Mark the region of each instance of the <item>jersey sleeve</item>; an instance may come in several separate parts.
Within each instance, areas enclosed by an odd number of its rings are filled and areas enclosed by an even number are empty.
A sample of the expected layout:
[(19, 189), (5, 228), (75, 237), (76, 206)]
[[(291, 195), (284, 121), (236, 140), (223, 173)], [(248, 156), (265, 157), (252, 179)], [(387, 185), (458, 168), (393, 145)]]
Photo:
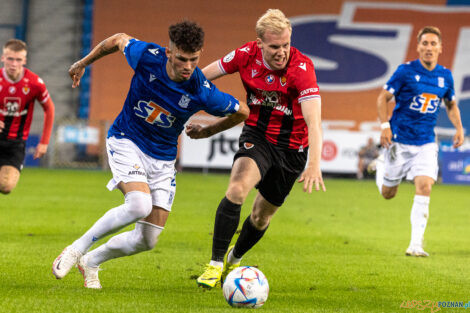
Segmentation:
[(312, 62), (302, 62), (296, 67), (297, 73), (296, 78), (296, 87), (298, 91), (298, 99), (297, 97), (299, 103), (316, 98), (320, 98), (319, 88), (317, 82), (316, 76), (313, 64)]
[(245, 44), (245, 45), (237, 49), (230, 52), (224, 57), (218, 61), (219, 69), (225, 74), (231, 74), (237, 72), (241, 66), (245, 63), (245, 60), (248, 55), (250, 48), (249, 44)]
[(397, 69), (392, 76), (384, 86), (383, 88), (388, 91), (392, 94), (394, 95), (401, 89), (404, 84), (405, 70), (405, 65), (400, 65)]
[(447, 91), (444, 96), (444, 100), (445, 99), (448, 101), (452, 101), (456, 99), (454, 85), (454, 81), (452, 75), (449, 70), (449, 74), (447, 75), (447, 79), (448, 87)]
[(128, 62), (128, 63), (134, 70), (136, 69), (141, 58), (146, 49), (147, 49), (148, 43), (143, 41), (140, 41), (136, 39), (131, 39), (128, 43), (124, 49), (124, 53)]
[(37, 86), (38, 90), (36, 98), (39, 103), (44, 104), (50, 97), (49, 93), (43, 80), (39, 77), (37, 77)]
[(212, 115), (221, 117), (235, 113), (239, 110), (239, 101), (231, 95), (220, 91), (216, 86), (208, 81), (206, 81), (210, 86), (210, 90), (207, 99), (206, 106), (204, 110), (208, 113)]

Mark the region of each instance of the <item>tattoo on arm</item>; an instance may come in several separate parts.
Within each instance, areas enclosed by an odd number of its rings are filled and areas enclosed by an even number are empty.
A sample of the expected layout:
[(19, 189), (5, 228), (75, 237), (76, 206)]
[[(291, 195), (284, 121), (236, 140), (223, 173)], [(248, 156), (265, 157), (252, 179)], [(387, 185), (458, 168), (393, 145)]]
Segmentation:
[(104, 56), (115, 52), (119, 50), (119, 49), (118, 45), (109, 47), (109, 38), (104, 40), (100, 43), (98, 45), (96, 48), (96, 53), (92, 55), (91, 56), (88, 63), (92, 63), (98, 59)]

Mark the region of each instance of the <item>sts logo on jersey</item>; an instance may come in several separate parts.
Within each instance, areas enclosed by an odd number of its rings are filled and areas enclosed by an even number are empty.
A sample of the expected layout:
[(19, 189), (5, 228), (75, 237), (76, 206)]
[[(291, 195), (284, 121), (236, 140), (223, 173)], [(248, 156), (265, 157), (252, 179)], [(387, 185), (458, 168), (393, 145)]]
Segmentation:
[(427, 93), (423, 93), (423, 94), (413, 97), (413, 101), (410, 105), (410, 109), (418, 111), (423, 114), (430, 113), (434, 113), (437, 109), (439, 105), (441, 100), (436, 95)]
[(140, 100), (134, 108), (136, 115), (140, 117), (145, 119), (145, 121), (151, 124), (155, 124), (161, 127), (168, 128), (172, 126), (174, 121), (175, 121), (175, 117), (169, 112), (152, 101), (146, 102), (148, 101)]

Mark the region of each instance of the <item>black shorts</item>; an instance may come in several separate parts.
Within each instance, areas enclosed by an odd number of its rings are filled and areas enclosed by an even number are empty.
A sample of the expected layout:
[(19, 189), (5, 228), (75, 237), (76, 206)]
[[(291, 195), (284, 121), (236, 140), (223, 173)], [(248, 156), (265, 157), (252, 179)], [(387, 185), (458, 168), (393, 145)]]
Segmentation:
[(0, 140), (0, 167), (6, 165), (14, 166), (16, 168), (20, 171), (22, 169), (25, 156), (25, 141), (8, 141)]
[(282, 149), (269, 142), (264, 136), (264, 134), (258, 131), (253, 127), (245, 125), (239, 140), (239, 149), (235, 155), (234, 160), (240, 157), (249, 157), (255, 161), (261, 173), (261, 179), (256, 187), (264, 198), (272, 204), (276, 206), (281, 206), (290, 192), (295, 182), (305, 168), (308, 152), (308, 147), (301, 152), (289, 149)]

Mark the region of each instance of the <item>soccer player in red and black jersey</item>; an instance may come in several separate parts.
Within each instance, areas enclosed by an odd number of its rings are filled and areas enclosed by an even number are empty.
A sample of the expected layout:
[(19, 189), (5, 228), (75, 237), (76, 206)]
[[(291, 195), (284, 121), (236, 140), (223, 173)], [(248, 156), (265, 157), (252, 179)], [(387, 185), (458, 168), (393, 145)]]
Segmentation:
[(25, 67), (27, 52), (27, 46), (23, 41), (16, 39), (10, 39), (4, 45), (1, 60), (4, 65), (0, 70), (0, 193), (7, 194), (14, 189), (19, 179), (25, 156), (25, 142), (28, 137), (33, 115), (35, 99), (40, 103), (44, 111), (45, 116), (42, 136), (34, 154), (34, 158), (40, 158), (46, 153), (52, 129), (54, 114), (54, 106), (43, 80), (37, 75)]
[[(256, 25), (257, 39), (244, 45), (203, 69), (204, 74), (210, 79), (215, 79), (224, 75), (238, 72), (246, 90), (250, 113), (240, 137), (239, 149), (235, 156), (228, 189), (216, 212), (212, 251), (212, 258), (205, 271), (197, 280), (199, 285), (211, 288), (218, 284), (230, 271), (239, 266), (242, 256), (258, 242), (264, 234), (273, 215), (282, 204), (298, 178), (303, 184), (303, 191), (311, 193), (313, 188), (325, 191), (320, 165), (322, 141), (321, 120), (321, 100), (312, 61), (290, 45), (292, 28), (290, 22), (280, 10), (270, 9), (258, 20)], [(250, 190), (256, 187), (258, 191), (251, 214), (246, 218), (235, 246), (229, 249), (229, 245), (239, 223), (241, 206), (244, 202)], [(188, 134), (193, 138), (203, 138), (210, 132), (211, 124), (205, 127), (199, 126), (199, 133)]]

